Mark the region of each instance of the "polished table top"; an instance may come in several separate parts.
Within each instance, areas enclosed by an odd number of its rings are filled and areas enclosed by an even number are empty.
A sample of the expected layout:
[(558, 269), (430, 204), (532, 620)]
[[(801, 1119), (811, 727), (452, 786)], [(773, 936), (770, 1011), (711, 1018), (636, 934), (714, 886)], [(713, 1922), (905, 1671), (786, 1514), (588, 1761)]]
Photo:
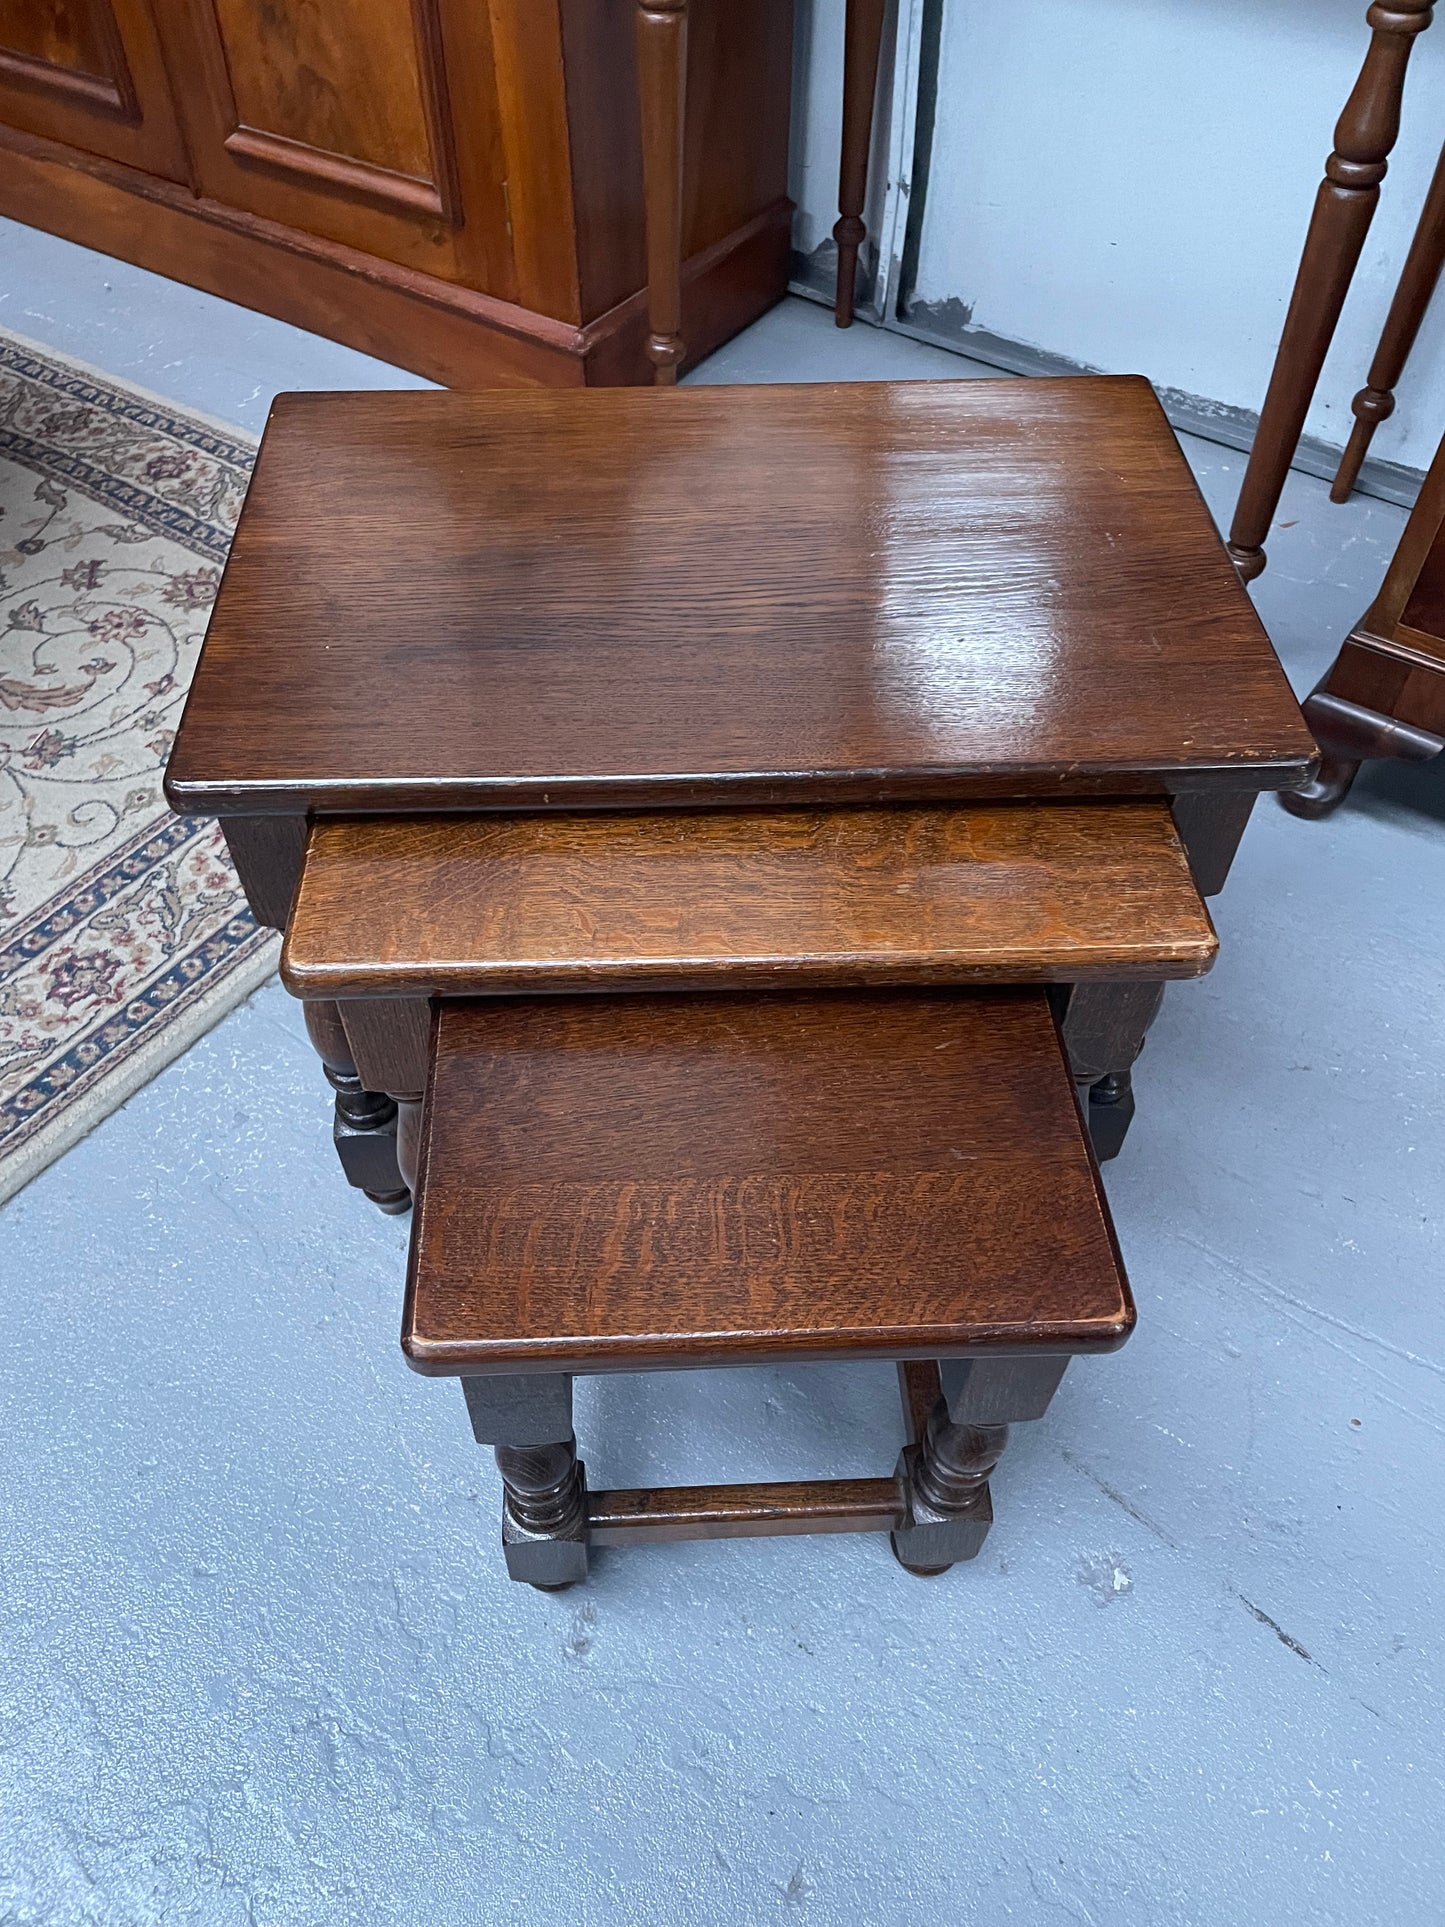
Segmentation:
[(1117, 794), (1292, 787), (1306, 776), (1314, 744), (1149, 385), (1136, 377), (1055, 380), (282, 396), (276, 404), (169, 769), (167, 790), (175, 807), (211, 813), (543, 809)]
[(1056, 1028), (1043, 992), (935, 993), (896, 990), (811, 996), (622, 996), (444, 1002), (437, 1007), (434, 1066), (424, 1116), (402, 1347), (418, 1371), (639, 1370), (837, 1357), (939, 1357), (993, 1345), (1002, 1351), (1112, 1351), (1127, 1339), (1135, 1314)]
[(634, 991), (1148, 980), (1201, 976), (1213, 963), (1218, 944), (1164, 800), (1033, 804), (1018, 802), (872, 808), (324, 818), (312, 825), (281, 964), (283, 982), (299, 997), (429, 997)]

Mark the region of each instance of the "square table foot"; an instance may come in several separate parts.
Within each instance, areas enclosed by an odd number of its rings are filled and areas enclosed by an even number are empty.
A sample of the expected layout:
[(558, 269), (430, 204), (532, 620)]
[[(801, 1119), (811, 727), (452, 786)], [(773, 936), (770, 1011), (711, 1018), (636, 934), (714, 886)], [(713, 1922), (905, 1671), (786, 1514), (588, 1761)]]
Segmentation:
[[(545, 1590), (563, 1590), (586, 1579), (589, 1567), (587, 1519), (584, 1505), (559, 1532), (529, 1526), (517, 1517), (510, 1504), (503, 1504), (502, 1542), (509, 1578)], [(578, 1462), (578, 1484), (585, 1496), (583, 1466)]]
[(954, 1564), (977, 1558), (994, 1520), (988, 1484), (974, 1491), (964, 1506), (946, 1508), (930, 1500), (921, 1488), (925, 1445), (917, 1444), (906, 1447), (899, 1460), (898, 1477), (907, 1498), (906, 1522), (890, 1534), (891, 1549), (899, 1564), (916, 1576), (937, 1576)]

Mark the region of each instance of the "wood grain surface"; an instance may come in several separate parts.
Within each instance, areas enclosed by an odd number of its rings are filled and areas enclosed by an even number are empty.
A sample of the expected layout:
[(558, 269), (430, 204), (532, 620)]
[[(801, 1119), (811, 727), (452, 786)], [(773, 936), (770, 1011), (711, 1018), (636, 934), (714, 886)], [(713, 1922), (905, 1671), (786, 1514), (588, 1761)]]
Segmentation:
[(58, 141), (73, 141), (93, 152), (178, 182), (186, 177), (187, 158), (176, 120), (163, 50), (152, 8), (142, 0), (0, 0), (0, 121)]
[(883, 1478), (686, 1487), (604, 1490), (586, 1494), (588, 1537), (592, 1547), (693, 1540), (805, 1535), (891, 1530), (907, 1519), (907, 1500), (899, 1478)]
[(676, 396), (634, 391), (284, 395), (275, 408), (170, 765), (168, 793), (176, 808), (206, 812), (538, 809), (909, 800), (1283, 787), (1303, 781), (1315, 752), (1292, 695), (1148, 384), (1134, 377), (1054, 380), (690, 388)]
[(1209, 969), (1218, 945), (1165, 803), (1146, 802), (567, 816), (329, 819), (314, 824), (281, 966), (286, 986), (302, 997), (412, 996), (1006, 981), (1079, 981), (1093, 976), (1189, 977)]
[(1057, 1034), (1043, 991), (945, 994), (901, 991), (808, 996), (568, 998), (438, 1005), (402, 1341), (410, 1362), (423, 1373), (633, 1370), (789, 1358), (946, 1356), (975, 1349), (1111, 1350), (1126, 1339), (1134, 1314)]

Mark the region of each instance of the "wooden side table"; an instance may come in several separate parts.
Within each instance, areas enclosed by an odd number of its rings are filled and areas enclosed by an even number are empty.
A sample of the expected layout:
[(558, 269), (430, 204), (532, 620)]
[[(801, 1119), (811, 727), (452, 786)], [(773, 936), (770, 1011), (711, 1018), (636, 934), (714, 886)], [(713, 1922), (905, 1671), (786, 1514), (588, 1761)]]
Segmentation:
[[(1128, 1122), (1129, 1072), (1168, 980), (1206, 970), (1216, 942), (1200, 897), (1221, 886), (1256, 794), (1305, 780), (1315, 746), (1148, 383), (1127, 377), (1069, 381), (295, 396), (275, 405), (166, 775), (176, 808), (219, 814), (256, 916), (287, 930), (286, 971), (338, 1094), (337, 1144), (352, 1180), (389, 1210), (416, 1199), (402, 1344), (417, 1370), (461, 1378), (477, 1440), (497, 1449), (508, 1572), (543, 1588), (584, 1579), (591, 1548), (658, 1539), (879, 1530), (908, 1571), (928, 1577), (977, 1554), (992, 1519), (989, 1479), (1013, 1421), (1041, 1418), (1071, 1356), (1116, 1349), (1135, 1316), (1096, 1167)], [(573, 1374), (850, 1358), (898, 1363), (906, 1442), (891, 1478), (591, 1491), (572, 1430)]]
[[(988, 1481), (1015, 1421), (1041, 1418), (1072, 1356), (1115, 1350), (1133, 1329), (1134, 1307), (1045, 996), (1041, 993), (575, 997), (439, 1004), (423, 1125), (403, 1160), (417, 1197), (401, 1343), (417, 1371), (460, 1378), (477, 1442), (494, 1447), (504, 1486), (502, 1545), (511, 1578), (552, 1590), (585, 1579), (592, 1548), (668, 1540), (888, 1530), (899, 1563), (924, 1578), (977, 1555), (993, 1520)], [(898, 1360), (907, 1441), (891, 1477), (600, 1491), (589, 1486), (572, 1427), (572, 1375), (841, 1360)]]
[(349, 1179), (385, 1209), (406, 1208), (386, 1138), (402, 1133), (428, 1074), (431, 1007), (439, 1001), (575, 996), (1044, 985), (1059, 1023), (1097, 1157), (1116, 1156), (1133, 1113), (1129, 1066), (1166, 981), (1202, 975), (1218, 947), (1169, 809), (1160, 799), (1122, 803), (1055, 803), (910, 807), (324, 819), (311, 826), (302, 877), (287, 921), (282, 980), (306, 1005), (308, 1026), (338, 1094), (337, 1149)]

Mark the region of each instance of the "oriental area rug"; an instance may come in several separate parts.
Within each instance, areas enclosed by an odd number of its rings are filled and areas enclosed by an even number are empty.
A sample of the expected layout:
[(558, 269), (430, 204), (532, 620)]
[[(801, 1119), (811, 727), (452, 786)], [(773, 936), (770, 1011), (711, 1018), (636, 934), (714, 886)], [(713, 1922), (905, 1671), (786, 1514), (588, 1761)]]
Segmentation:
[(253, 923), (214, 822), (171, 815), (160, 781), (255, 456), (250, 438), (19, 338), (0, 331), (0, 1200), (11, 1194), (135, 1091), (262, 982), (274, 968), (280, 940)]

